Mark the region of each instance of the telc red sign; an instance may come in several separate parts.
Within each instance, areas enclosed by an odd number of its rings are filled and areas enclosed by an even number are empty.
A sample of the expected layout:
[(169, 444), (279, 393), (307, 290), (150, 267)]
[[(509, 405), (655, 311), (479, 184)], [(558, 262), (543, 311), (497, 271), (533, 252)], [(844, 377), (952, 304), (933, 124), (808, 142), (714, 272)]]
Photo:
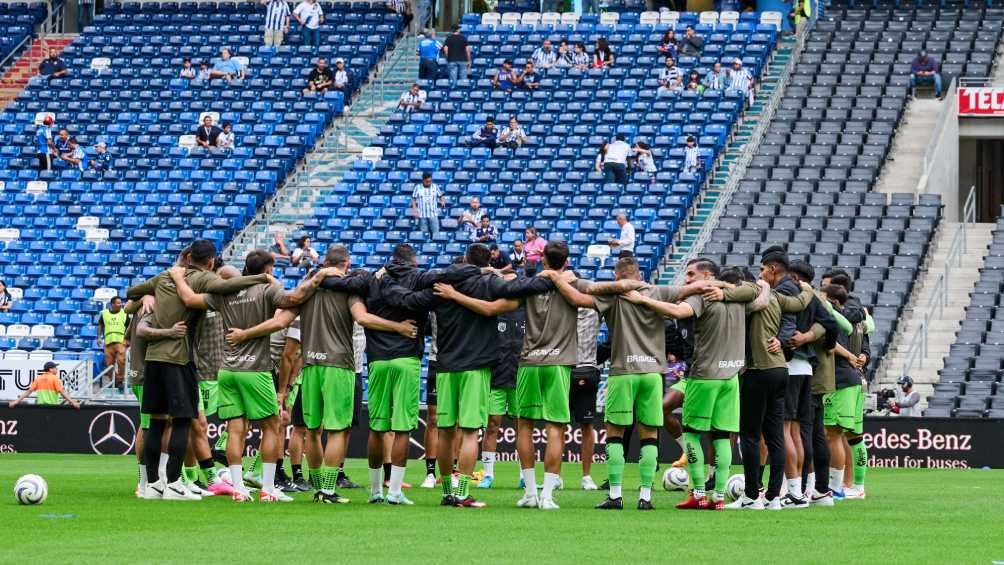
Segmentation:
[(958, 87), (958, 115), (963, 116), (1004, 116), (1004, 88), (974, 88)]

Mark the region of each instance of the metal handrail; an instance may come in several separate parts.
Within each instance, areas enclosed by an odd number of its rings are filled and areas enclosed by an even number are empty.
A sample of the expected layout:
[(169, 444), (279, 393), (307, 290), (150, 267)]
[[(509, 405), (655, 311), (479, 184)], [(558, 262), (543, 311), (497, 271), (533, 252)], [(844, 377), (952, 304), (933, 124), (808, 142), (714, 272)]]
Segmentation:
[[(936, 153), (940, 144), (941, 136), (949, 120), (955, 118), (951, 104), (945, 104), (942, 109), (940, 117), (926, 149), (923, 159), (922, 176), (928, 176), (933, 166), (935, 153)], [(945, 92), (947, 97), (953, 97), (957, 86), (957, 79), (953, 77)]]

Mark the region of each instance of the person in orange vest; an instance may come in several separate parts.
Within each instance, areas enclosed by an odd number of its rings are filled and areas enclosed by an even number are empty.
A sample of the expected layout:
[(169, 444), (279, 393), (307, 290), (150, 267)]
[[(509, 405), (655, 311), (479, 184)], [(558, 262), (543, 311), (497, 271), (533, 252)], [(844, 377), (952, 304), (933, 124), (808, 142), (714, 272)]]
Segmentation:
[(15, 407), (33, 393), (36, 393), (35, 405), (58, 405), (60, 396), (76, 409), (80, 409), (80, 403), (69, 396), (65, 391), (58, 372), (58, 363), (48, 360), (43, 367), (43, 372), (37, 375), (27, 390), (9, 403), (9, 407)]

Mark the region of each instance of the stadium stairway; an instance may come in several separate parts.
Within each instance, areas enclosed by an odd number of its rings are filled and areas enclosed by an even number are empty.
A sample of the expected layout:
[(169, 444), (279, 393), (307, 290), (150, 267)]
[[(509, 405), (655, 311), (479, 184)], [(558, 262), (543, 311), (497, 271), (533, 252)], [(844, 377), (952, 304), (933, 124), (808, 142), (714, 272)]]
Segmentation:
[(924, 172), (923, 160), (932, 135), (937, 128), (939, 118), (946, 104), (932, 96), (928, 98), (913, 98), (908, 104), (899, 128), (893, 140), (893, 147), (875, 186), (875, 191), (883, 193), (910, 193), (916, 191), (920, 180)]
[(919, 359), (911, 367), (909, 372), (921, 397), (921, 409), (925, 408), (927, 396), (931, 394), (940, 372), (969, 306), (974, 285), (979, 278), (995, 225), (991, 223), (966, 223), (965, 243), (952, 265), (947, 278), (947, 302), (939, 308), (936, 294), (943, 292), (937, 281), (946, 272), (945, 266), (951, 252), (956, 235), (964, 224), (960, 222), (943, 222), (933, 237), (926, 268), (922, 272), (898, 327), (899, 331), (892, 338), (888, 352), (877, 371), (873, 389), (893, 388), (898, 378), (902, 376), (912, 353), (913, 337), (920, 331), (929, 312), (934, 311), (929, 319), (927, 348), (919, 353)]
[(418, 74), (417, 37), (406, 36), (398, 41), (394, 50), (378, 68), (369, 83), (363, 87), (350, 109), (326, 131), (323, 139), (314, 150), (306, 155), (304, 164), (296, 173), (292, 181), (278, 191), (272, 199), (231, 243), (225, 250), (224, 257), (229, 264), (242, 265), (246, 254), (255, 249), (268, 249), (273, 243), (273, 233), (278, 232), (285, 234), (286, 245), (293, 247), (293, 237), (301, 232), (305, 222), (314, 216), (314, 205), (325, 197), (359, 157), (395, 110), (400, 96), (414, 81)]
[(44, 58), (48, 49), (53, 48), (60, 52), (75, 39), (76, 35), (68, 34), (64, 35), (50, 35), (44, 39), (34, 39), (31, 44), (10, 67), (6, 69), (0, 81), (0, 111), (19, 95), (27, 85), (30, 78), (36, 74), (39, 62)]
[(675, 241), (667, 249), (665, 266), (659, 270), (658, 284), (670, 284), (694, 247), (703, 230), (713, 228), (712, 214), (733, 172), (736, 171), (747, 145), (764, 119), (763, 111), (774, 96), (784, 91), (781, 81), (785, 71), (795, 56), (796, 36), (786, 36), (780, 40), (774, 55), (764, 73), (754, 104), (745, 112), (719, 162), (712, 178), (690, 210), (687, 219), (678, 232)]

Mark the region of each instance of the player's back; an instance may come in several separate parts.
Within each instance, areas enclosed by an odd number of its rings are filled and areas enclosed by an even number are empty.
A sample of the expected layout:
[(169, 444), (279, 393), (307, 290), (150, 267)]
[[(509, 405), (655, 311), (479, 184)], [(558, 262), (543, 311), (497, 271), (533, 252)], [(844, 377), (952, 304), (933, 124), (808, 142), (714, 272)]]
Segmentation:
[[(662, 373), (665, 361), (665, 324), (662, 316), (647, 307), (634, 304), (618, 295), (594, 297), (598, 310), (605, 320), (611, 332), (611, 375), (645, 373)], [(661, 301), (672, 301), (678, 294), (676, 287), (657, 286), (643, 289), (638, 292)]]
[(705, 379), (726, 379), (734, 376), (745, 367), (746, 349), (746, 304), (741, 302), (718, 302), (708, 301), (700, 296), (691, 296), (686, 301), (694, 308), (696, 319), (694, 325), (695, 347), (692, 374)]
[[(438, 363), (440, 371), (450, 372), (492, 367), (497, 361), (499, 352), (497, 316), (482, 316), (452, 301), (438, 300), (435, 307), (437, 323)], [(470, 297), (491, 301), (503, 295), (504, 283), (498, 278), (492, 275), (478, 275), (464, 280), (454, 285), (458, 291)]]
[[(526, 312), (526, 327), (524, 345), (521, 355), (522, 364), (530, 365), (575, 365), (577, 360), (577, 328), (578, 309), (566, 301), (556, 289), (528, 296), (523, 301)], [(580, 279), (572, 284), (582, 292), (585, 282)]]
[(338, 367), (354, 370), (353, 339), (353, 318), (349, 307), (360, 299), (345, 293), (322, 290), (318, 291), (300, 307), (301, 347), (305, 365), (321, 365)]

